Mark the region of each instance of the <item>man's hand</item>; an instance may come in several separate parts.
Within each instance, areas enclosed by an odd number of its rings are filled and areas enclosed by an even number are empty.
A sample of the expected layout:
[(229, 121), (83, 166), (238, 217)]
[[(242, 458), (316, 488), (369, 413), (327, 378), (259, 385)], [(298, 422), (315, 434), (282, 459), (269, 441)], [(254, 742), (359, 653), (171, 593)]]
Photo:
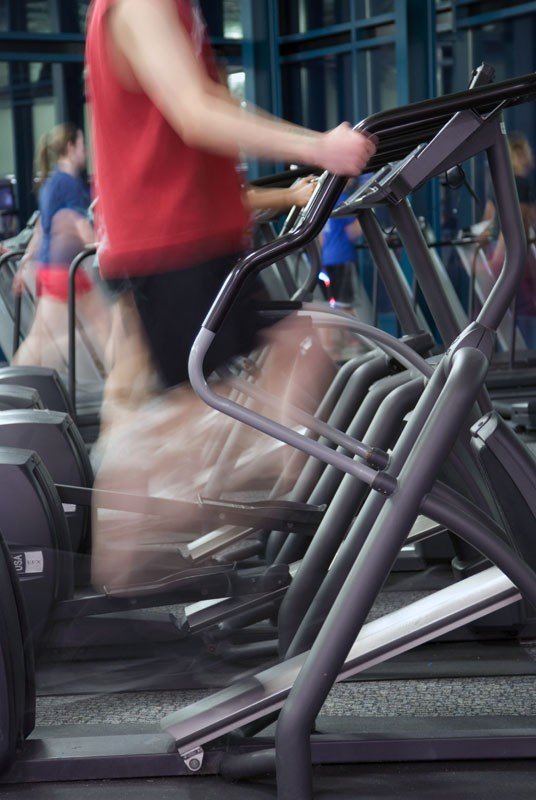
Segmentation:
[(323, 135), (319, 141), (318, 150), (318, 165), (329, 172), (334, 174), (352, 176), (357, 176), (363, 172), (369, 160), (376, 151), (376, 145), (373, 139), (367, 137), (353, 130), (349, 123), (345, 122)]

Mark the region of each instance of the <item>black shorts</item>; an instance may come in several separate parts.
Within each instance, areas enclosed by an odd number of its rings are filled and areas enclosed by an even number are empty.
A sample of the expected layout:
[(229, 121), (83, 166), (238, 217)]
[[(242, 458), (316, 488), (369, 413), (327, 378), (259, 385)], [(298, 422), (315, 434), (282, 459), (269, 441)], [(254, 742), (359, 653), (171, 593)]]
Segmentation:
[(131, 289), (131, 280), (128, 278), (100, 278), (100, 283), (109, 301), (114, 302), (123, 294)]
[[(235, 265), (240, 256), (236, 255), (220, 258), (189, 268), (142, 277), (129, 279), (135, 302), (150, 349), (162, 382), (167, 389), (188, 381), (188, 360), (193, 343), (212, 304), (230, 271)], [(259, 304), (262, 300), (262, 284), (254, 277), (247, 281), (224, 323), (216, 334), (205, 358), (204, 371), (207, 376), (233, 356), (250, 352), (257, 345), (257, 333), (264, 324), (259, 313)]]

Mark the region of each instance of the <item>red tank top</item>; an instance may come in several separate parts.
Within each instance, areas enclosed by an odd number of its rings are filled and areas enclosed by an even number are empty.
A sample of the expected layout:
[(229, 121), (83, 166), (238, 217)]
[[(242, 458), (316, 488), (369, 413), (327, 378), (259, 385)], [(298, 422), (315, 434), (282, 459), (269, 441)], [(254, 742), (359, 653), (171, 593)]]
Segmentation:
[[(143, 91), (126, 90), (117, 77), (109, 57), (106, 14), (116, 0), (92, 0), (86, 43), (87, 85), (90, 106), (96, 191), (99, 198), (96, 209), (100, 267), (104, 277), (139, 276), (191, 266), (215, 257), (236, 252), (243, 247), (249, 218), (242, 201), (238, 175), (233, 160), (186, 145)], [(189, 0), (175, 0), (182, 23), (189, 33), (207, 70), (215, 78), (212, 56), (198, 13), (192, 9)]]

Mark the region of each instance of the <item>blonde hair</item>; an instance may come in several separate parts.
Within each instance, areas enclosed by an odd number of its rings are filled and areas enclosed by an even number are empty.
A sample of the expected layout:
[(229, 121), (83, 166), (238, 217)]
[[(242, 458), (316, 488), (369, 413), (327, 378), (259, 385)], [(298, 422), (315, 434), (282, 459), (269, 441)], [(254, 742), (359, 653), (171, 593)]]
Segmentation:
[(514, 167), (514, 172), (521, 170), (526, 174), (532, 168), (534, 161), (533, 152), (527, 137), (524, 133), (517, 131), (512, 131), (507, 137), (512, 163)]
[(53, 170), (59, 158), (66, 155), (69, 144), (75, 144), (79, 133), (79, 129), (74, 123), (66, 122), (56, 126), (50, 131), (42, 136), (39, 141), (35, 156), (34, 165), (34, 173), (36, 182), (42, 184)]

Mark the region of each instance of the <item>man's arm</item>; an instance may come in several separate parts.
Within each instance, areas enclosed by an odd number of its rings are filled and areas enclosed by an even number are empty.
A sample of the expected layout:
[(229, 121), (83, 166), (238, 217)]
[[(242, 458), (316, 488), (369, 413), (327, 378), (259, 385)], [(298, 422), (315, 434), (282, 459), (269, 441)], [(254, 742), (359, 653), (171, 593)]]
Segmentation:
[(152, 100), (186, 143), (234, 157), (242, 153), (248, 156), (314, 165), (336, 174), (355, 175), (360, 173), (375, 150), (374, 144), (345, 123), (326, 133), (318, 133), (263, 114), (256, 114), (237, 105), (209, 77), (198, 61), (189, 37), (182, 24), (172, 0), (118, 0), (110, 12), (109, 28), (116, 55), (127, 63), (140, 87)]

